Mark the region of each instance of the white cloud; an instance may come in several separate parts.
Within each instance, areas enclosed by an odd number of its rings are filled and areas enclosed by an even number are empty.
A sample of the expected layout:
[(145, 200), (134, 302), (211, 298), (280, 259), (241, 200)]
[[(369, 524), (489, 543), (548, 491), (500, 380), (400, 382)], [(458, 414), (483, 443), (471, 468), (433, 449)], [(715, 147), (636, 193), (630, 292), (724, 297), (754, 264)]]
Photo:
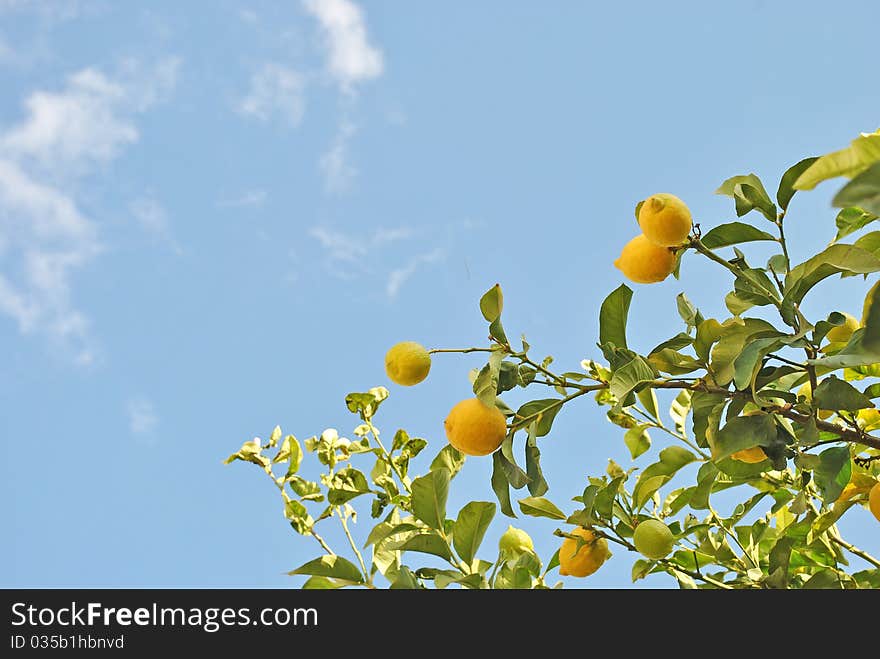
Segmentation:
[(155, 199), (150, 197), (142, 197), (132, 201), (129, 205), (130, 212), (142, 227), (146, 231), (158, 240), (167, 243), (175, 253), (181, 254), (182, 250), (172, 235), (167, 212), (163, 206)]
[(341, 193), (348, 190), (357, 175), (357, 170), (350, 160), (349, 144), (356, 131), (355, 127), (351, 122), (343, 120), (340, 125), (333, 142), (330, 147), (322, 156), (319, 161), (319, 167), (324, 177), (325, 192), (333, 193)]
[(351, 92), (355, 84), (373, 79), (382, 74), (384, 65), (381, 51), (369, 43), (363, 12), (360, 7), (350, 0), (303, 0), (303, 5), (307, 12), (314, 16), (320, 23), (328, 52), (327, 69), (344, 91)]
[(223, 208), (246, 207), (259, 207), (263, 205), (268, 197), (268, 193), (264, 190), (260, 189), (246, 190), (239, 196), (227, 199), (221, 199), (216, 202), (217, 206)]
[(389, 274), (386, 286), (386, 293), (389, 299), (395, 299), (403, 285), (423, 266), (435, 263), (440, 261), (445, 257), (445, 253), (442, 249), (438, 248), (430, 252), (416, 256), (411, 260), (404, 267), (394, 270)]
[(303, 117), (305, 106), (304, 92), (305, 88), (305, 80), (298, 72), (274, 63), (266, 63), (251, 76), (249, 93), (238, 103), (237, 111), (243, 115), (264, 121), (277, 117), (281, 118), (293, 126), (298, 126)]
[(152, 432), (158, 424), (159, 420), (153, 404), (149, 399), (143, 397), (139, 397), (130, 400), (127, 405), (130, 431), (134, 434), (147, 434)]
[(348, 262), (354, 262), (368, 254), (371, 250), (391, 243), (410, 238), (413, 234), (412, 230), (406, 227), (391, 229), (378, 228), (366, 237), (354, 235), (324, 227), (314, 227), (308, 232), (312, 237), (318, 240), (328, 253), (328, 257), (332, 260)]
[(75, 363), (91, 364), (95, 353), (89, 330), (89, 319), (73, 304), (72, 281), (75, 272), (102, 251), (97, 223), (83, 213), (76, 201), (79, 179), (97, 163), (106, 163), (118, 156), (122, 148), (140, 139), (132, 118), (166, 96), (176, 77), (177, 60), (164, 60), (146, 73), (136, 62), (125, 62), (114, 79), (95, 69), (84, 69), (70, 76), (61, 91), (34, 91), (24, 102), (25, 116), (21, 122), (0, 133), (0, 246), (4, 246), (0, 266), (0, 312), (13, 318), (23, 334), (41, 333), (64, 350), (72, 351)]
[(96, 69), (88, 68), (70, 75), (62, 91), (35, 91), (24, 102), (27, 116), (21, 123), (5, 132), (0, 139), (4, 151), (14, 158), (32, 160), (50, 171), (80, 174), (84, 168), (116, 158), (122, 148), (138, 141), (139, 133), (132, 120), (132, 114), (142, 112), (163, 99), (176, 82), (179, 61), (173, 58), (160, 62), (153, 71), (143, 74), (136, 62), (123, 62), (123, 74), (115, 81)]

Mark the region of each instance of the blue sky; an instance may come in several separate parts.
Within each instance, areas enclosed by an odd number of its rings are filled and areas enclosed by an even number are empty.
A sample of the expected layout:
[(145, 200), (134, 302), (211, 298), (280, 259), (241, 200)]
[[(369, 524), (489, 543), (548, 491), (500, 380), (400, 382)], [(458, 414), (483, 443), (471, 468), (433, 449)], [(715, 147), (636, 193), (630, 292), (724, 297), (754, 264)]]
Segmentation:
[[(604, 296), (622, 281), (612, 259), (637, 231), (632, 212), (636, 200), (664, 190), (684, 198), (705, 228), (733, 218), (732, 202), (711, 193), (727, 176), (754, 171), (773, 189), (784, 169), (803, 157), (843, 147), (860, 131), (876, 130), (880, 91), (874, 80), (876, 2), (714, 3), (414, 3), (325, 0), (214, 3), (0, 0), (0, 415), (3, 511), (2, 586), (284, 586), (296, 583), (282, 574), (317, 554), (311, 543), (290, 533), (271, 485), (250, 465), (221, 466), (222, 459), (254, 435), (266, 436), (277, 423), (302, 439), (332, 426), (347, 434), (356, 424), (343, 405), (345, 393), (387, 384), (381, 363), (388, 345), (408, 338), (436, 348), (481, 345), (486, 335), (476, 300), (495, 281), (504, 286), (508, 334), (526, 333), (535, 350), (573, 371), (584, 357), (597, 357), (597, 311)], [(620, 432), (586, 399), (562, 413), (542, 447), (553, 500), (561, 504), (582, 491), (587, 473), (602, 473), (609, 457), (630, 464)], [(481, 363), (478, 355), (436, 357), (430, 379), (415, 389), (394, 388), (378, 419), (387, 434), (399, 426), (430, 441), (426, 457), (443, 446), (442, 421), (452, 404), (469, 395), (467, 371)], [(681, 280), (636, 289), (630, 328), (632, 346), (646, 350), (683, 329), (675, 311), (675, 294), (685, 290), (707, 316), (721, 314), (726, 275), (692, 257), (684, 262)], [(833, 237), (832, 183), (795, 198), (788, 221), (794, 260), (803, 260)], [(818, 286), (807, 312), (858, 311), (869, 283), (853, 279)], [(471, 499), (491, 500), (490, 461), (473, 459), (456, 481), (450, 511)], [(627, 586), (633, 557), (619, 551), (598, 574), (569, 586)], [(880, 551), (875, 522), (860, 508), (841, 525), (854, 544)], [(546, 559), (558, 544), (550, 521), (520, 520)], [(499, 521), (486, 540), (489, 549), (508, 522)], [(665, 577), (651, 577), (639, 586), (669, 586)]]

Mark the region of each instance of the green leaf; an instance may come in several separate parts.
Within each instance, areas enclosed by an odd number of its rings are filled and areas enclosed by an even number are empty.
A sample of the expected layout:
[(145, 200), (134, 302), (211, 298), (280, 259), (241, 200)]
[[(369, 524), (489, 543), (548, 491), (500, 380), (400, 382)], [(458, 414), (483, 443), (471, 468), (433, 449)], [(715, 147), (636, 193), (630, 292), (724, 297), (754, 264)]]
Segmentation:
[(691, 408), (691, 392), (688, 390), (681, 390), (670, 405), (669, 414), (674, 423), (676, 430), (681, 434), (685, 434), (685, 425), (686, 419)]
[(826, 248), (823, 252), (792, 268), (785, 281), (785, 299), (798, 304), (810, 289), (825, 278), (839, 273), (866, 274), (880, 270), (880, 259), (872, 253), (853, 245), (836, 244)]
[(314, 525), (314, 521), (303, 504), (296, 500), (288, 499), (285, 503), (285, 516), (290, 522), (292, 528), (299, 534), (304, 535), (310, 532)]
[(329, 502), (334, 505), (340, 505), (354, 498), (370, 491), (369, 484), (364, 474), (358, 470), (350, 467), (346, 467), (338, 472), (334, 475), (329, 488), (327, 497)]
[(702, 364), (692, 357), (675, 351), (669, 348), (665, 348), (657, 352), (653, 353), (649, 355), (647, 360), (650, 365), (658, 371), (674, 375), (683, 375), (702, 368)]
[(769, 198), (761, 181), (755, 174), (751, 173), (747, 175), (740, 175), (732, 177), (724, 181), (720, 187), (714, 192), (716, 194), (735, 197), (737, 185), (748, 185), (756, 189), (766, 197)]
[(814, 479), (821, 492), (823, 501), (827, 504), (833, 503), (840, 495), (843, 489), (849, 481), (852, 473), (852, 466), (849, 449), (845, 447), (835, 447), (824, 450), (819, 456), (820, 462), (814, 473)]
[(511, 503), (509, 484), (503, 464), (505, 459), (499, 450), (492, 454), (493, 458), (493, 470), (491, 478), (491, 485), (498, 499), (502, 512), (509, 517), (516, 518)]
[(488, 528), (496, 513), (496, 504), (489, 502), (474, 501), (467, 504), (460, 511), (453, 528), (453, 541), (455, 549), (461, 559), (468, 564), (472, 562)]
[(875, 284), (869, 292), (870, 298), (866, 300), (865, 307), (867, 310), (864, 329), (861, 339), (861, 346), (867, 351), (873, 353), (880, 353), (880, 285)]
[(651, 569), (655, 566), (655, 562), (644, 559), (637, 559), (633, 565), (631, 572), (632, 581), (635, 582), (647, 576)]
[(514, 421), (518, 423), (525, 418), (536, 415), (537, 425), (535, 434), (539, 437), (547, 435), (551, 429), (553, 421), (561, 408), (560, 399), (540, 399), (528, 402), (524, 404), (517, 410)]
[(796, 191), (794, 187), (795, 181), (814, 163), (818, 160), (818, 157), (810, 157), (800, 161), (788, 169), (783, 175), (779, 185), (776, 197), (779, 205), (785, 211)]
[(880, 159), (880, 131), (872, 134), (862, 133), (859, 137), (852, 141), (850, 146), (844, 149), (827, 154), (819, 158), (798, 177), (793, 187), (798, 190), (810, 190), (822, 181), (841, 176), (852, 177)]
[(355, 583), (364, 583), (364, 577), (358, 568), (348, 560), (338, 555), (327, 554), (306, 563), (286, 574), (291, 575), (306, 575), (335, 578)]
[(694, 350), (698, 357), (705, 362), (708, 362), (711, 348), (718, 340), (724, 332), (724, 328), (714, 317), (703, 321), (697, 328), (696, 337), (694, 341)]
[(502, 344), (507, 344), (508, 340), (502, 324), (500, 316), (489, 325), (489, 335)]
[(435, 469), (425, 475), (414, 480), (411, 487), (412, 494), (411, 499), (413, 515), (432, 528), (442, 530), (446, 516), (446, 503), (448, 495), (450, 476), (449, 470), (444, 469)]
[[(783, 344), (775, 336), (751, 340), (734, 361), (734, 382), (738, 390), (744, 390), (750, 387), (762, 365), (764, 356), (778, 348)], [(784, 336), (781, 332), (778, 336)]]
[(653, 495), (661, 486), (671, 479), (674, 474), (683, 467), (697, 459), (693, 453), (683, 448), (676, 446), (669, 446), (660, 452), (658, 461), (646, 467), (639, 477), (633, 490), (633, 498), (636, 503), (636, 510), (640, 509)]
[(613, 374), (609, 386), (609, 390), (618, 400), (622, 400), (626, 395), (640, 384), (644, 382), (653, 381), (655, 374), (653, 368), (640, 356), (636, 355), (633, 359), (617, 370)]
[(770, 222), (776, 222), (777, 214), (776, 208), (765, 191), (762, 186), (759, 188), (747, 183), (738, 183), (734, 189), (734, 197), (737, 216), (740, 217), (755, 209), (762, 213)]
[(564, 520), (568, 517), (554, 504), (545, 498), (532, 496), (520, 499), (518, 503), (523, 514), (536, 517), (544, 517), (559, 520)]
[(601, 305), (599, 319), (600, 326), (599, 331), (599, 344), (611, 343), (620, 348), (626, 348), (626, 328), (628, 313), (633, 293), (630, 288), (623, 284), (607, 296)]
[(830, 569), (826, 569), (815, 573), (810, 578), (802, 587), (804, 589), (841, 589), (840, 580), (836, 572)]
[(481, 298), (479, 304), (481, 312), (486, 321), (490, 323), (494, 322), (501, 314), (503, 309), (503, 296), (500, 284), (496, 284), (486, 292)]
[(715, 249), (736, 244), (755, 241), (775, 241), (776, 239), (773, 235), (760, 230), (752, 225), (740, 222), (732, 222), (717, 226), (711, 230), (701, 238), (701, 242), (709, 249)]
[(861, 409), (874, 408), (873, 402), (849, 383), (832, 375), (820, 382), (813, 394), (813, 401), (818, 409), (839, 410), (855, 411)]
[(648, 354), (651, 354), (659, 352), (665, 349), (679, 350), (693, 344), (694, 338), (688, 334), (681, 332), (675, 336), (661, 343), (652, 349)]
[(840, 207), (857, 206), (872, 214), (880, 215), (880, 160), (856, 176), (836, 194), (832, 202), (833, 207)]
[(313, 576), (308, 578), (302, 586), (302, 590), (329, 590), (342, 588), (349, 584), (347, 582), (334, 580), (327, 577)]
[(861, 208), (849, 207), (841, 210), (838, 214), (835, 221), (838, 231), (836, 236), (833, 242), (837, 242), (846, 236), (865, 227), (870, 223), (878, 219), (877, 215), (867, 212)]
[(446, 542), (437, 533), (419, 533), (407, 539), (396, 548), (401, 551), (412, 551), (431, 554), (447, 560), (451, 559), (451, 552)]
[(769, 554), (769, 561), (767, 582), (771, 587), (778, 588), (786, 588), (788, 584), (788, 572), (792, 546), (794, 543), (793, 539), (783, 536), (774, 545)]
[(345, 399), (346, 405), (352, 413), (360, 414), (364, 418), (369, 418), (373, 416), (381, 403), (388, 397), (389, 393), (386, 387), (375, 387), (366, 392), (357, 392), (348, 394)]
[(503, 359), (503, 354), (500, 350), (496, 350), (491, 353), (487, 364), (482, 368), (473, 384), (473, 391), (477, 398), (490, 408), (495, 406), (499, 381), (500, 366)]
[(634, 460), (647, 451), (651, 445), (651, 441), (647, 431), (648, 424), (638, 426), (628, 429), (624, 435), (624, 442), (629, 450), (632, 458)]
[(659, 419), (659, 404), (654, 388), (648, 387), (639, 391), (637, 395), (638, 398), (649, 415), (656, 419)]
[(716, 480), (720, 470), (711, 462), (705, 462), (699, 469), (697, 475), (697, 485), (692, 491), (688, 502), (691, 508), (695, 510), (704, 510), (709, 508), (709, 498), (712, 491), (712, 487)]
[(536, 434), (537, 424), (534, 423), (530, 425), (525, 447), (526, 469), (527, 476), (530, 480), (527, 484), (530, 494), (536, 496), (540, 496), (546, 493), (549, 488), (542, 471), (540, 461), (540, 451), (537, 445)]
[(679, 315), (688, 327), (696, 327), (703, 321), (703, 317), (699, 311), (690, 301), (684, 293), (680, 293), (676, 298), (677, 308)]
[(461, 469), (465, 462), (465, 458), (464, 454), (450, 444), (446, 444), (438, 453), (431, 463), (429, 467), (431, 471), (442, 469), (448, 470), (450, 474), (450, 478), (453, 478)]
[(389, 588), (392, 589), (421, 589), (422, 586), (416, 577), (409, 568), (405, 566), (401, 566), (401, 567)]
[(253, 440), (244, 442), (240, 450), (227, 458), (223, 464), (229, 464), (234, 461), (239, 460), (253, 463), (265, 468), (269, 467), (270, 463), (269, 459), (261, 454), (262, 448), (258, 441)]
[(738, 451), (761, 445), (768, 446), (773, 442), (776, 436), (776, 427), (772, 415), (766, 414), (757, 414), (749, 416), (739, 416), (732, 419), (717, 432), (712, 452), (714, 460), (719, 461)]
[(693, 433), (698, 446), (703, 447), (711, 446), (719, 427), (722, 412), (726, 403), (725, 395), (696, 391), (692, 394), (690, 403), (693, 411)]

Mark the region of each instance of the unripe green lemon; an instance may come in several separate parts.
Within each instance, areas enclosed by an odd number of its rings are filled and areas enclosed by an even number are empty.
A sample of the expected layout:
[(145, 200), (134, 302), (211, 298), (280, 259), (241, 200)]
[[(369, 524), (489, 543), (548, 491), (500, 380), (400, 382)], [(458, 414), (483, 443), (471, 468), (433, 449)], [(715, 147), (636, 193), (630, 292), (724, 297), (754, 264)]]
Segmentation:
[(534, 551), (533, 541), (525, 531), (509, 526), (499, 540), (499, 548), (502, 553), (520, 554), (529, 551)]
[(445, 431), (449, 444), (469, 456), (484, 456), (494, 452), (502, 443), (507, 434), (506, 417), (496, 406), (488, 406), (477, 398), (470, 398), (459, 402), (452, 408), (444, 422)]
[(656, 560), (664, 558), (671, 553), (674, 543), (674, 537), (672, 532), (666, 524), (659, 520), (651, 519), (640, 522), (636, 527), (633, 536), (633, 542), (637, 550), (647, 558)]
[(644, 200), (639, 210), (638, 217), (638, 222), (647, 239), (660, 246), (669, 247), (678, 246), (685, 243), (692, 227), (692, 217), (689, 209), (682, 200), (675, 196), (667, 193), (658, 193)]
[(411, 386), (422, 382), (428, 375), (431, 365), (431, 358), (429, 353), (421, 344), (411, 341), (396, 343), (385, 355), (385, 365), (386, 373), (391, 380), (397, 384), (405, 386)]
[(572, 530), (569, 534), (581, 537), (584, 541), (578, 548), (578, 542), (574, 539), (566, 537), (563, 541), (558, 554), (561, 575), (566, 576), (584, 577), (594, 573), (610, 557), (607, 542), (604, 538), (596, 536), (593, 531), (579, 527)]
[(625, 245), (619, 258), (614, 261), (614, 265), (629, 279), (636, 283), (656, 283), (665, 280), (673, 270), (675, 266), (675, 256), (671, 250), (657, 245), (641, 234)]
[(876, 483), (871, 489), (869, 493), (869, 508), (871, 512), (878, 521), (880, 521), (880, 483)]

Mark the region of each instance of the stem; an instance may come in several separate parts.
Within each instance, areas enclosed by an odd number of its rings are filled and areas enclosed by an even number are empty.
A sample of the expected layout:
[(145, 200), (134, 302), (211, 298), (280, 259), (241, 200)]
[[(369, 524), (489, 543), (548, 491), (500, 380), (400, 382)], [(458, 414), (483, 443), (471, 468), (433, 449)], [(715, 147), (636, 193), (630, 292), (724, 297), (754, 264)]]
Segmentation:
[[(534, 368), (545, 375), (561, 384), (566, 384), (566, 379), (553, 373), (541, 365), (535, 362), (524, 353), (517, 353), (515, 356), (520, 359), (520, 361)], [(577, 384), (572, 386), (578, 386)]]
[(710, 456), (704, 453), (697, 445), (693, 443), (685, 436), (672, 431), (660, 422), (656, 421), (646, 412), (634, 405), (634, 410), (648, 421), (648, 425), (653, 428), (659, 429), (665, 432), (671, 436), (681, 441), (696, 452), (705, 460), (709, 460)]
[(595, 391), (605, 389), (608, 385), (603, 383), (595, 385), (587, 386), (572, 394), (560, 399), (544, 408), (538, 412), (531, 414), (516, 420), (511, 424), (511, 428), (518, 428), (527, 426), (528, 422), (544, 414), (548, 411), (564, 404), (591, 391)]
[(752, 557), (748, 553), (736, 536), (732, 531), (725, 527), (717, 513), (711, 506), (710, 509), (713, 519), (716, 523), (726, 534), (730, 536), (742, 552), (744, 557), (748, 559), (754, 569), (759, 567)]
[(783, 222), (785, 214), (784, 211), (780, 213), (776, 222), (779, 232), (779, 242), (781, 246), (785, 260), (786, 268), (786, 275), (790, 273), (790, 260), (785, 236)]
[[(715, 586), (718, 588), (732, 590), (734, 587), (714, 579), (697, 571), (692, 571), (682, 567), (675, 563), (666, 559), (659, 559), (654, 562), (664, 565), (689, 576), (692, 578), (697, 579)], [(625, 547), (630, 551), (637, 552), (635, 546), (625, 540), (613, 537), (602, 531), (598, 531), (598, 535)]]
[(851, 553), (863, 559), (877, 568), (880, 568), (880, 561), (872, 556), (871, 555), (839, 537), (829, 534), (831, 541), (839, 545)]
[(768, 358), (772, 358), (784, 363), (794, 366), (802, 370), (807, 370), (808, 367), (803, 364), (780, 356), (773, 353), (768, 353), (767, 356)]
[(462, 353), (485, 352), (492, 352), (495, 350), (493, 348), (489, 348), (471, 347), (472, 348), (458, 349), (451, 349), (439, 348), (428, 350), (428, 354), (443, 353)]
[(398, 466), (391, 458), (391, 453), (386, 449), (379, 436), (379, 432), (372, 423), (371, 419), (366, 418), (365, 421), (378, 446), (382, 452), (382, 457), (391, 467), (394, 472), (398, 477), (402, 485), (407, 492), (411, 491), (408, 483)]
[(330, 548), (321, 536), (314, 531), (314, 529), (310, 529), (309, 534), (316, 539), (316, 540), (324, 550), (326, 552), (331, 555), (336, 556), (335, 552)]
[(368, 572), (362, 555), (356, 545), (348, 527), (346, 517), (337, 507), (336, 511), (346, 536), (352, 549), (356, 556), (359, 563), (368, 587), (372, 589), (371, 576)]

